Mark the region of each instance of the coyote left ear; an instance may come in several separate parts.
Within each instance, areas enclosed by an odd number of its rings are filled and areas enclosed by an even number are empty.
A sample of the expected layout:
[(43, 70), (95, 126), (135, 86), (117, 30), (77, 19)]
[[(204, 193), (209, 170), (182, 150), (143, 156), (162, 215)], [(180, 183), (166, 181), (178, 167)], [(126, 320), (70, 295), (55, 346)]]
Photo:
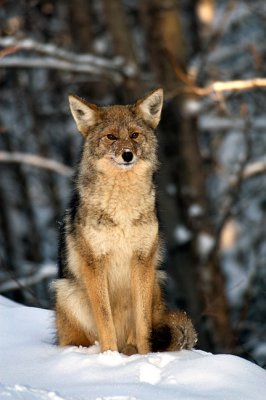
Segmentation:
[(163, 102), (163, 90), (164, 89), (160, 88), (155, 90), (148, 95), (142, 99), (138, 100), (135, 106), (138, 112), (146, 123), (152, 127), (153, 129), (156, 128), (159, 123), (160, 119)]
[(99, 117), (99, 111), (96, 105), (89, 103), (77, 96), (70, 94), (69, 97), (69, 101), (71, 112), (75, 121), (78, 129), (85, 137), (88, 133), (89, 128), (93, 126), (96, 122)]

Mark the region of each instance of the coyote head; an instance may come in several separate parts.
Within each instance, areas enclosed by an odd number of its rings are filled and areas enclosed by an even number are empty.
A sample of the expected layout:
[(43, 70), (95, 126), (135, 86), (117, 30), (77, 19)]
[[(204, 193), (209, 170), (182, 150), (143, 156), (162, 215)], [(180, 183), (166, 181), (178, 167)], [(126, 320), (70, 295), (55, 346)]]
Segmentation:
[(122, 106), (120, 105), (101, 107), (91, 104), (75, 95), (69, 95), (70, 108), (78, 129), (85, 138), (84, 150), (85, 156), (95, 161), (96, 165), (106, 168), (114, 168), (126, 171), (134, 167), (140, 160), (144, 160), (152, 165), (156, 166), (156, 152), (157, 142), (154, 131), (160, 120), (161, 111), (163, 102), (163, 89), (157, 89), (135, 103), (136, 104)]

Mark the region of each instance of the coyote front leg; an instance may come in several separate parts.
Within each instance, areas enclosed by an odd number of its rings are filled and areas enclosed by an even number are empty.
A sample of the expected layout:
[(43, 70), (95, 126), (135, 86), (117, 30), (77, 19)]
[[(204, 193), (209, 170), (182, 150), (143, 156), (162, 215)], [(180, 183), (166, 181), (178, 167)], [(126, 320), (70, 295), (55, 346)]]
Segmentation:
[(82, 274), (89, 299), (94, 319), (95, 319), (101, 351), (103, 352), (108, 350), (117, 351), (117, 340), (111, 309), (109, 297), (106, 266), (106, 260), (104, 259), (94, 260), (95, 265), (87, 265), (85, 262), (82, 266)]
[(155, 272), (154, 267), (150, 259), (143, 260), (142, 257), (134, 257), (131, 274), (131, 287), (133, 311), (135, 321), (136, 337), (136, 342), (138, 351), (141, 355), (150, 352), (150, 345), (149, 341), (152, 325), (152, 304)]

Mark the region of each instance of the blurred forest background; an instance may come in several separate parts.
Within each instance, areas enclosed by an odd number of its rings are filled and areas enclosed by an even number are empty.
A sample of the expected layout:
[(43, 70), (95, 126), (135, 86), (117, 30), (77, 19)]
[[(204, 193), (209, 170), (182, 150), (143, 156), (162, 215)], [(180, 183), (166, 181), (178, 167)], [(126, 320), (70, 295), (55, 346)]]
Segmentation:
[(60, 218), (71, 194), (71, 176), (79, 156), (81, 141), (68, 107), (68, 94), (72, 92), (100, 105), (130, 102), (161, 85), (165, 92), (165, 104), (158, 133), (160, 148), (159, 154), (161, 165), (157, 180), (161, 223), (166, 246), (164, 267), (168, 272), (167, 297), (171, 306), (184, 309), (190, 314), (199, 333), (199, 349), (215, 352), (230, 352), (244, 357), (266, 367), (266, 224), (266, 119), (265, 114), (266, 94), (266, 4), (264, 0), (68, 0), (0, 0), (0, 293), (22, 303), (51, 308), (49, 284), (57, 275), (57, 235)]

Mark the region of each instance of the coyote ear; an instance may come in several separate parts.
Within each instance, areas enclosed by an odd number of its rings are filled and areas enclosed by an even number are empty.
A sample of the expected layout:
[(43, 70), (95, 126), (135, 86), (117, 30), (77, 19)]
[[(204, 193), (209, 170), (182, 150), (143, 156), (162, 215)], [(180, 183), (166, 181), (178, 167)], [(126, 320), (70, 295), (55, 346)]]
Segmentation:
[(148, 123), (153, 129), (156, 128), (160, 120), (161, 113), (163, 102), (163, 90), (164, 89), (160, 88), (155, 90), (142, 99), (138, 100), (135, 106), (138, 112), (146, 123)]
[(88, 128), (95, 124), (99, 116), (99, 112), (97, 106), (89, 103), (77, 96), (70, 94), (69, 97), (69, 101), (71, 112), (77, 125), (78, 130), (85, 136), (88, 134)]

